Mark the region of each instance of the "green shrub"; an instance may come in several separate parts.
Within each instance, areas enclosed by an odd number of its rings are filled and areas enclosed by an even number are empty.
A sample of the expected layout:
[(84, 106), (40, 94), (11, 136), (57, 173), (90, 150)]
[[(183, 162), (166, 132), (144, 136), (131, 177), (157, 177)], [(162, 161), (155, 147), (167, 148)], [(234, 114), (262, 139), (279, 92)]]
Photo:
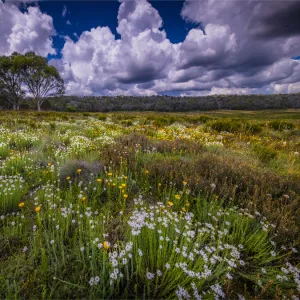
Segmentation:
[(278, 131), (285, 130), (289, 130), (294, 128), (295, 126), (292, 122), (276, 120), (269, 122), (269, 127), (275, 130), (280, 130)]
[(252, 148), (252, 149), (259, 159), (263, 162), (268, 162), (273, 159), (276, 158), (277, 154), (277, 152), (269, 147), (259, 144), (255, 144)]
[(220, 132), (236, 132), (242, 129), (242, 123), (240, 120), (228, 119), (221, 119), (223, 120), (218, 120), (211, 122), (208, 123), (208, 124), (212, 129), (217, 131)]

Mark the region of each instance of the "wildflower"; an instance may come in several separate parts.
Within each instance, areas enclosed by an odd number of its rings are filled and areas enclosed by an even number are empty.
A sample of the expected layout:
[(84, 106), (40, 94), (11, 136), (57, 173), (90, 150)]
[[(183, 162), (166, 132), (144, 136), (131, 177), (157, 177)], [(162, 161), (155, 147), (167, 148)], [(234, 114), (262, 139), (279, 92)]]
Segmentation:
[(67, 180), (69, 181), (71, 177), (69, 176), (67, 176), (66, 179)]
[(86, 202), (86, 197), (82, 197), (82, 201), (83, 203)]
[(183, 185), (186, 186), (187, 184), (187, 182), (185, 181), (183, 181)]
[(165, 264), (166, 269), (170, 269), (170, 264), (168, 263)]
[(271, 251), (270, 253), (274, 258), (276, 256), (276, 252), (275, 251)]
[(183, 212), (186, 212), (186, 208), (184, 206), (182, 209)]
[(183, 288), (179, 286), (177, 287), (180, 289), (176, 290), (176, 294), (179, 300), (180, 299), (187, 299), (191, 298), (191, 297), (187, 291)]
[(180, 200), (180, 198), (181, 198), (179, 194), (176, 194), (175, 197), (176, 200)]
[(99, 178), (98, 177), (97, 182), (101, 183), (99, 182), (102, 182), (102, 180), (103, 179)]
[(112, 176), (112, 173), (110, 172), (106, 174), (109, 176)]
[(167, 202), (169, 206), (173, 206), (174, 205), (173, 202), (169, 201), (170, 202)]
[(143, 256), (143, 254), (142, 250), (138, 249), (138, 252), (139, 256)]
[(48, 162), (48, 166), (51, 166), (52, 165), (51, 162)]
[(161, 185), (161, 183), (158, 183), (159, 188)]
[(54, 244), (54, 240), (51, 240), (50, 243), (52, 246)]
[(22, 202), (18, 204), (19, 209), (20, 208), (24, 207), (25, 203), (23, 202)]
[(39, 213), (41, 209), (41, 208), (42, 207), (38, 206), (36, 207), (35, 208), (35, 212)]
[(80, 174), (82, 171), (81, 169), (78, 169), (77, 172), (78, 173)]
[(82, 253), (84, 251), (84, 247), (81, 247), (80, 250)]
[(123, 194), (123, 196), (125, 199), (129, 197), (128, 196), (127, 194)]
[(26, 245), (23, 249), (24, 254), (28, 249), (28, 247)]
[(150, 280), (154, 278), (155, 276), (156, 275), (150, 272), (147, 272), (147, 276), (146, 274), (148, 280)]
[(110, 243), (106, 241), (104, 241), (103, 246), (104, 249), (107, 250), (109, 249), (110, 245)]
[(149, 174), (149, 171), (147, 170), (145, 170), (145, 174)]

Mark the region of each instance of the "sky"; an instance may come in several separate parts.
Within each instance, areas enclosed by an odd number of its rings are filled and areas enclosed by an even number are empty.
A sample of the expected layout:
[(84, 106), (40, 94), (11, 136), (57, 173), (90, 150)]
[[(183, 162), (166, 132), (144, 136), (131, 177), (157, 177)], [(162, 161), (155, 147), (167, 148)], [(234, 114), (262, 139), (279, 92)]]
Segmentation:
[(161, 95), (194, 96), (222, 94), (250, 94), (293, 93), (300, 92), (300, 0), (216, 0), (150, 1), (144, 0), (96, 1), (62, 1), (0, 0), (0, 55), (9, 55), (15, 51), (22, 53), (33, 51), (48, 58), (50, 64), (56, 67), (65, 81), (66, 93), (70, 95)]

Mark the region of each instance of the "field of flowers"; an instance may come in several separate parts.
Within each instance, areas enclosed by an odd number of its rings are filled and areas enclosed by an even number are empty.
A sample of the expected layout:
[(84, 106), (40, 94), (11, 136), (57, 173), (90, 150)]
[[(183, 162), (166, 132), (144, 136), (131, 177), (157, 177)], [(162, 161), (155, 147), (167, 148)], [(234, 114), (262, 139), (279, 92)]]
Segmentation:
[(11, 299), (27, 298), (50, 299), (84, 298), (101, 299), (300, 299), (300, 111), (177, 113), (101, 113), (0, 112), (0, 298)]

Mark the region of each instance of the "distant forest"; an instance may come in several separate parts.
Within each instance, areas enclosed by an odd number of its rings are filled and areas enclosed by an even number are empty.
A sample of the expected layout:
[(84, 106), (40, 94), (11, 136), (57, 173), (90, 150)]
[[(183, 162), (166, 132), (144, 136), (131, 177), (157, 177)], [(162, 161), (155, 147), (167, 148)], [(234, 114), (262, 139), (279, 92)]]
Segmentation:
[[(146, 97), (144, 96), (118, 96), (114, 97), (108, 96), (64, 96), (49, 98), (43, 103), (42, 108), (44, 110), (75, 112), (101, 112), (124, 111), (150, 111), (173, 112), (198, 111), (219, 110), (250, 110), (273, 109), (300, 109), (300, 93), (295, 94), (258, 95), (221, 95), (194, 97), (157, 96)], [(20, 104), (20, 110), (28, 110), (35, 109), (35, 104), (32, 99), (28, 98), (22, 100)], [(0, 110), (11, 109), (8, 101), (2, 96), (0, 99)]]

